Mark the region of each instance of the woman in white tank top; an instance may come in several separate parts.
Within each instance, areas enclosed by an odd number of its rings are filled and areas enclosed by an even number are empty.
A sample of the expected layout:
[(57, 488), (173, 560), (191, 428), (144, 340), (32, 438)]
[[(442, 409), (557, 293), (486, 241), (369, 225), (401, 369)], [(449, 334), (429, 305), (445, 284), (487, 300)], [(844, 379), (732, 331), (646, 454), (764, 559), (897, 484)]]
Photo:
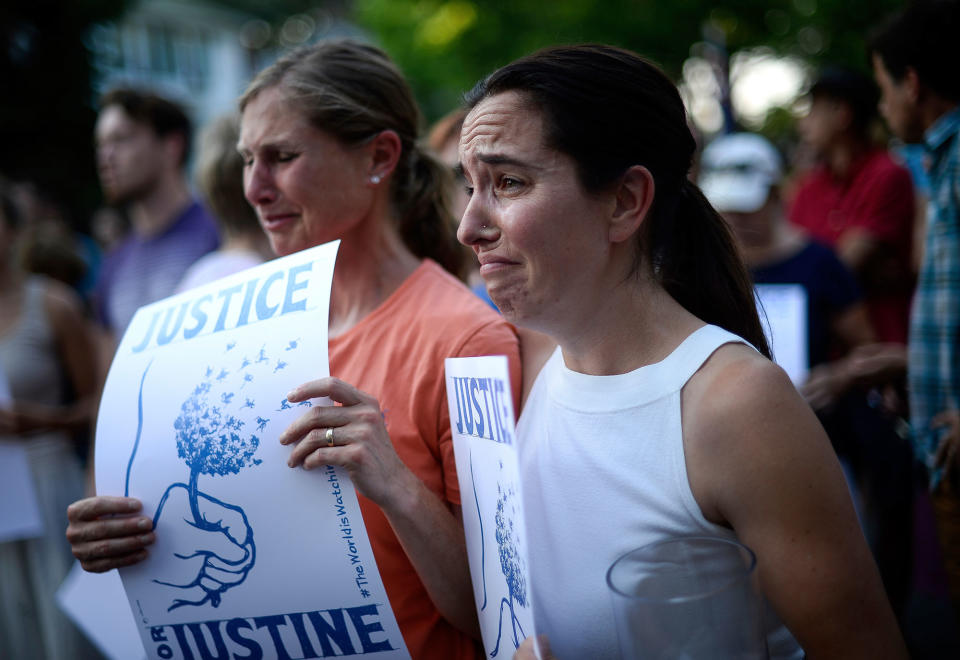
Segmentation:
[[(754, 304), (752, 288), (727, 227), (686, 176), (695, 147), (677, 89), (657, 68), (631, 52), (604, 46), (550, 48), (499, 69), (472, 91), (460, 143), (460, 159), (471, 196), (458, 237), (475, 250), (490, 296), (511, 322), (548, 334), (559, 345), (531, 387), (518, 429), (535, 619), (559, 658), (619, 658), (604, 572), (613, 560), (628, 549), (662, 538), (697, 534), (738, 539), (756, 551), (763, 594), (775, 613), (768, 625), (768, 646), (772, 657), (905, 658), (905, 647), (857, 521), (836, 459), (821, 426), (784, 373), (771, 362)], [(517, 657), (533, 657), (528, 639)]]

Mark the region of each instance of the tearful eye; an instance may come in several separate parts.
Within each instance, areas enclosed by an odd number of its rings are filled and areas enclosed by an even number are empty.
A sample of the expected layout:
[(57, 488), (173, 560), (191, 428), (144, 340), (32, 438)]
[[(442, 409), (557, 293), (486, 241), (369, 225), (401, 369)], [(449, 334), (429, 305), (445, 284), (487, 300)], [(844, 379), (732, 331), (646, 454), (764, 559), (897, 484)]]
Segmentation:
[(499, 181), (499, 188), (507, 190), (514, 189), (522, 186), (522, 182), (515, 178), (508, 176), (502, 176)]

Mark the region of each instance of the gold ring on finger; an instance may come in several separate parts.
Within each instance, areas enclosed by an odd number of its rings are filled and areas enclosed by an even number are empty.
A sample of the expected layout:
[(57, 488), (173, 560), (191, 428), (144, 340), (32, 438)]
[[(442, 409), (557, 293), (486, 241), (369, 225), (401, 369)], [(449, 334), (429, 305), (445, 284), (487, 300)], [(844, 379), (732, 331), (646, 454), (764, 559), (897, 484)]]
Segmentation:
[(328, 447), (334, 447), (334, 428), (327, 428), (324, 436)]

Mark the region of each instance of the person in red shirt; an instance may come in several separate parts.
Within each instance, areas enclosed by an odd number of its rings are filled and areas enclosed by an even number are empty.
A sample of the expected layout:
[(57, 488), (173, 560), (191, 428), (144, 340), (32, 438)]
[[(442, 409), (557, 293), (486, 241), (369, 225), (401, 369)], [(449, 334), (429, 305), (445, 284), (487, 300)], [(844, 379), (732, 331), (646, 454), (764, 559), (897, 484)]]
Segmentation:
[(894, 162), (886, 150), (875, 145), (869, 134), (876, 116), (878, 94), (872, 80), (858, 73), (840, 70), (826, 70), (810, 90), (811, 108), (799, 125), (802, 139), (819, 160), (819, 164), (799, 182), (788, 217), (816, 239), (833, 247), (842, 261), (856, 274), (864, 291), (869, 313), (876, 335), (881, 341), (905, 343), (913, 278), (911, 263), (912, 228), (915, 209), (913, 187), (908, 171)]

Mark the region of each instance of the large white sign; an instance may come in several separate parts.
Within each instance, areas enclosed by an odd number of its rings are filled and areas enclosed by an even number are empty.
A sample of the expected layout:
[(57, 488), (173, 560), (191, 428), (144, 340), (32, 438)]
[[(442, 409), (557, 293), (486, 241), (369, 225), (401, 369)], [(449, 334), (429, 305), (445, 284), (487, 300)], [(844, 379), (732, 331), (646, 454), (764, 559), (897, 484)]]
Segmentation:
[(284, 395), (297, 385), (328, 375), (327, 326), (331, 282), (337, 242), (290, 255), (139, 309), (130, 323), (111, 367), (100, 408), (96, 442), (96, 482), (100, 494), (123, 494), (139, 498), (155, 523), (156, 539), (145, 562), (119, 571), (148, 657), (161, 659), (223, 657), (299, 658), (337, 656), (408, 657), (370, 548), (353, 486), (340, 469), (292, 470), (286, 464), (290, 449), (277, 443), (278, 434), (317, 401), (291, 404)]
[(466, 358), (450, 358), (445, 361), (447, 394), (470, 567), (485, 650), (488, 657), (510, 658), (523, 639), (534, 634), (527, 541), (515, 438), (515, 421), (507, 360), (503, 355)]

